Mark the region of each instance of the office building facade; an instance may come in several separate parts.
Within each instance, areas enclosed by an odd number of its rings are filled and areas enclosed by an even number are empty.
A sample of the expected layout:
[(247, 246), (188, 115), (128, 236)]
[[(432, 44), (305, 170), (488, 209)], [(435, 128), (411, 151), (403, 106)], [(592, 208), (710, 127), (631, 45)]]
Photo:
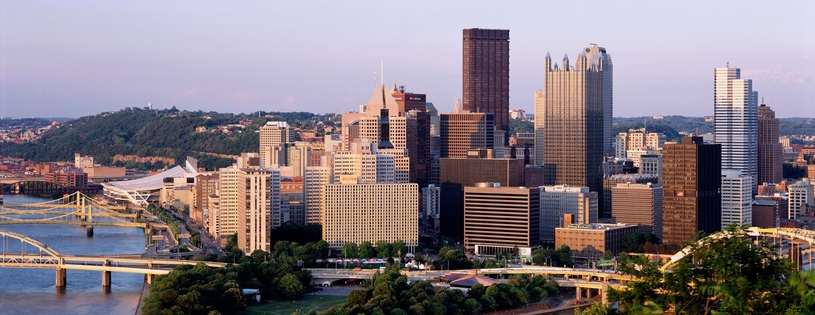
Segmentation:
[(464, 246), (478, 255), (494, 255), (513, 251), (519, 247), (534, 247), (539, 244), (540, 222), (540, 188), (510, 187), (502, 187), (496, 183), (480, 183), (473, 187), (465, 187), (464, 192)]
[[(540, 194), (541, 219), (540, 226), (540, 237), (543, 242), (555, 242), (555, 228), (565, 226), (571, 223), (580, 224), (596, 223), (598, 219), (598, 201), (597, 192), (590, 191), (588, 187), (571, 187), (567, 185), (557, 185), (553, 186), (542, 186)], [(570, 214), (575, 222), (562, 222), (565, 214)]]
[(691, 241), (695, 238), (697, 231), (701, 230), (708, 234), (719, 231), (721, 227), (721, 144), (704, 144), (702, 137), (683, 137), (681, 143), (666, 143), (663, 150), (663, 243), (682, 245), (687, 241)]
[[(463, 109), (471, 112), (486, 113), (492, 113), (495, 118), (495, 125), (497, 129), (508, 132), (509, 104), (509, 30), (483, 29), (463, 29)], [(507, 144), (508, 138), (504, 138), (503, 142)]]
[(475, 149), (495, 149), (495, 115), (491, 113), (484, 113), (465, 112), (461, 113), (442, 113), (440, 116), (440, 158), (465, 158), (467, 155), (467, 151)]
[(756, 184), (760, 185), (764, 183), (779, 183), (783, 178), (782, 165), (783, 161), (781, 156), (783, 148), (781, 143), (779, 143), (779, 119), (775, 117), (775, 112), (768, 106), (762, 103), (758, 108), (758, 179)]
[(753, 220), (752, 217), (752, 205), (753, 201), (752, 194), (753, 181), (752, 177), (745, 175), (739, 170), (722, 170), (721, 182), (721, 213), (722, 211), (721, 225), (722, 231), (731, 224), (744, 225), (751, 225)]
[[(759, 159), (758, 152), (758, 93), (752, 90), (752, 80), (740, 78), (740, 69), (733, 67), (715, 68), (714, 83), (715, 142), (722, 145), (721, 168), (726, 169), (740, 170), (746, 175), (758, 179), (758, 163)], [(752, 192), (757, 192), (755, 183)]]
[(613, 216), (615, 222), (635, 225), (639, 225), (639, 231), (653, 234), (662, 239), (662, 215), (663, 189), (659, 184), (649, 183), (642, 184), (632, 183), (620, 183), (612, 188), (612, 199), (613, 208), (618, 209)]

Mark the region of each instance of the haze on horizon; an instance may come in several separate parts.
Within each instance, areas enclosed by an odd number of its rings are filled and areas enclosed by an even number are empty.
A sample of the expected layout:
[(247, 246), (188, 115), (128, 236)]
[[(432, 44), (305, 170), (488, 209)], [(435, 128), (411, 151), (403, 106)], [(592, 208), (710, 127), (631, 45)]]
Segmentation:
[(543, 66), (547, 51), (558, 63), (565, 53), (572, 59), (591, 42), (607, 48), (614, 61), (614, 117), (662, 115), (704, 116), (713, 114), (713, 68), (729, 65), (741, 68), (742, 78), (753, 79), (753, 87), (779, 117), (815, 117), (815, 35), (815, 1), (713, 1), (661, 2), (645, 1), (557, 3), (540, 1), (497, 2), (477, 1), (426, 1), (394, 3), (366, 1), (274, 2), (222, 2), (16, 1), (0, 0), (0, 117), (76, 117), (152, 103), (155, 108), (228, 112), (280, 111), (349, 112), (368, 100), (379, 77), (380, 60), (385, 62), (385, 84), (406, 85), (408, 91), (424, 94), (442, 112), (449, 112), (462, 92), (462, 28), (497, 28), (510, 30), (510, 107), (533, 113), (534, 91), (544, 87)]

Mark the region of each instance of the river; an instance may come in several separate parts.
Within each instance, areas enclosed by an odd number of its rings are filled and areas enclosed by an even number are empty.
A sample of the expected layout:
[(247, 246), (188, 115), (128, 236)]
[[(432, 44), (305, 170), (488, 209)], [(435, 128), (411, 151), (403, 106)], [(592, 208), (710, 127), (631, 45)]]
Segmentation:
[[(113, 273), (111, 287), (108, 292), (103, 291), (101, 284), (102, 278), (101, 272), (67, 270), (67, 287), (63, 290), (57, 290), (55, 286), (55, 269), (36, 269), (0, 268), (0, 314), (134, 314), (137, 306), (144, 280), (144, 276), (140, 274)], [(85, 227), (68, 225), (0, 225), (1, 229), (25, 235), (42, 243), (62, 254), (85, 255), (108, 255), (145, 253), (145, 237), (142, 229), (122, 227), (94, 227), (94, 237), (86, 237)], [(5, 204), (46, 201), (46, 199), (28, 196), (4, 196)], [(7, 245), (1, 245), (0, 251), (19, 252), (20, 242), (12, 238)]]

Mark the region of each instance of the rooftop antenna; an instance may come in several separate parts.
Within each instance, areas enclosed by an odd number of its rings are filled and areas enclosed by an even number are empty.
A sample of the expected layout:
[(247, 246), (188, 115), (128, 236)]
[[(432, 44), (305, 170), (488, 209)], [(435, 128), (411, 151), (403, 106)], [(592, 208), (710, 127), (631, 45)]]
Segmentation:
[(384, 61), (381, 61), (381, 72), (380, 70), (381, 78), (381, 84), (383, 84), (383, 89), (384, 87)]

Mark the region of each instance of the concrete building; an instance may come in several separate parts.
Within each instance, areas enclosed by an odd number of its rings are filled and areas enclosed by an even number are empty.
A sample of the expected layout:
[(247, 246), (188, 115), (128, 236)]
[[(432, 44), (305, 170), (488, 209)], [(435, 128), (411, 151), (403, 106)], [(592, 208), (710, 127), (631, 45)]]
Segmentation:
[(293, 193), (281, 194), (281, 201), (280, 209), (281, 215), (281, 222), (284, 224), (290, 222), (299, 225), (305, 225), (305, 215), (304, 194), (301, 192), (298, 193), (292, 192)]
[(783, 148), (781, 143), (779, 143), (779, 119), (775, 117), (775, 112), (768, 106), (762, 103), (758, 108), (758, 176), (757, 185), (764, 183), (779, 183), (783, 178), (782, 165), (783, 161), (781, 156)]
[(280, 186), (280, 171), (275, 169), (239, 169), (237, 193), (238, 197), (237, 218), (237, 238), (239, 247), (244, 253), (249, 254), (256, 250), (271, 251), (271, 230), (281, 225), (280, 207), (281, 203)]
[(545, 74), (544, 109), (542, 113), (536, 109), (536, 116), (544, 115), (543, 130), (539, 129), (535, 132), (543, 132), (543, 144), (536, 143), (535, 147), (543, 147), (544, 157), (539, 163), (554, 165), (556, 172), (556, 182), (578, 187), (588, 187), (592, 191), (599, 192), (602, 188), (602, 165), (604, 153), (604, 79), (606, 75), (604, 71), (607, 67), (605, 58), (588, 57), (586, 53), (580, 52), (573, 66), (565, 55), (561, 66), (552, 63), (551, 57), (547, 54), (545, 61)]
[(396, 149), (377, 149), (376, 144), (363, 138), (355, 140), (347, 151), (337, 151), (333, 153), (333, 182), (338, 183), (345, 176), (352, 176), (359, 177), (361, 183), (404, 183), (409, 182), (409, 177), (406, 168), (409, 168), (408, 157), (404, 155), (404, 151)]
[[(739, 170), (743, 171), (745, 175), (758, 179), (758, 135), (758, 93), (752, 90), (752, 80), (740, 78), (740, 69), (728, 65), (724, 68), (716, 68), (714, 72), (714, 86), (715, 142), (722, 145), (721, 162), (721, 168)], [(757, 192), (756, 183), (753, 183), (752, 193)]]
[(210, 195), (206, 198), (207, 202), (207, 208), (209, 209), (207, 219), (207, 229), (210, 235), (217, 237), (221, 236), (220, 225), (220, 200), (218, 196), (214, 194)]
[(719, 231), (721, 227), (721, 144), (704, 144), (701, 137), (683, 137), (681, 143), (666, 143), (663, 150), (663, 243), (680, 245), (696, 236), (697, 231), (701, 230), (708, 234)]
[(200, 174), (195, 177), (195, 184), (194, 205), (193, 210), (191, 210), (193, 220), (199, 223), (203, 222), (204, 218), (209, 211), (208, 204), (208, 196), (213, 195), (217, 195), (219, 190), (218, 183), (219, 185), (219, 176), (216, 172), (215, 174)]
[(640, 156), (641, 161), (641, 165), (638, 171), (642, 174), (651, 175), (657, 176), (659, 184), (662, 182), (662, 175), (663, 171), (662, 168), (662, 154), (647, 154)]
[(221, 237), (225, 237), (229, 235), (238, 233), (239, 228), (238, 215), (238, 211), (240, 201), (238, 195), (238, 189), (240, 185), (240, 168), (234, 167), (221, 168), (219, 171), (219, 210), (218, 217), (219, 227), (217, 236)]
[[(394, 84), (391, 94), (394, 98), (398, 106), (399, 115), (408, 117), (409, 121), (415, 120), (415, 128), (406, 123), (406, 139), (408, 142), (408, 154), (410, 158), (411, 172), (411, 182), (418, 182), (422, 188), (427, 185), (429, 173), (429, 163), (431, 155), (430, 146), (431, 129), (433, 128), (430, 114), (428, 111), (431, 107), (435, 111), (432, 104), (428, 107), (427, 99), (425, 94), (406, 92), (404, 85), (398, 87)], [(434, 119), (438, 119), (438, 113), (436, 110)], [(414, 149), (417, 152), (409, 152)]]
[(83, 156), (82, 157), (80, 153), (75, 153), (74, 163), (74, 167), (81, 170), (85, 168), (94, 167), (94, 160), (92, 156)]
[(618, 255), (622, 249), (622, 240), (626, 235), (637, 232), (639, 228), (637, 225), (613, 224), (572, 224), (564, 228), (560, 227), (555, 229), (556, 238), (554, 246), (559, 247), (565, 245), (572, 249), (572, 255), (577, 258), (598, 259), (607, 251), (611, 251), (613, 255)]
[(421, 192), (421, 196), (419, 229), (420, 235), (424, 237), (437, 238), (440, 231), (440, 197), (441, 188), (433, 184), (430, 184), (426, 187), (422, 188)]
[(625, 183), (620, 183), (612, 188), (613, 208), (619, 210), (614, 212), (613, 218), (615, 222), (635, 225), (639, 225), (639, 231), (653, 234), (662, 239), (662, 215), (663, 189), (659, 184), (645, 183), (647, 184)]
[(664, 134), (655, 132), (646, 132), (645, 128), (641, 128), (639, 129), (629, 129), (628, 132), (622, 132), (617, 135), (615, 147), (615, 156), (618, 158), (627, 158), (628, 155), (627, 151), (634, 150), (660, 150), (666, 141), (666, 137)]
[(464, 245), (466, 249), (473, 251), (478, 255), (494, 255), (513, 251), (519, 247), (534, 247), (539, 244), (540, 236), (540, 188), (510, 187), (501, 187), (496, 183), (480, 183), (473, 187), (466, 187), (464, 191)]
[(721, 222), (722, 231), (731, 224), (746, 225), (752, 224), (752, 205), (753, 201), (752, 196), (752, 177), (745, 175), (739, 170), (722, 170), (721, 181), (721, 199), (722, 197), (721, 208), (722, 215)]
[(52, 172), (46, 175), (46, 181), (67, 187), (76, 187), (78, 188), (87, 187), (88, 183), (88, 175), (82, 171), (78, 169), (63, 169)]
[(440, 158), (465, 158), (469, 150), (480, 149), (495, 149), (495, 116), (491, 113), (461, 112), (463, 113), (441, 113), (440, 118)]
[(322, 219), (322, 215), (324, 207), (322, 196), (324, 193), (325, 186), (331, 183), (333, 178), (332, 169), (330, 166), (312, 166), (306, 168), (303, 182), (305, 195), (305, 224), (320, 224)]
[[(597, 192), (590, 191), (588, 187), (571, 187), (567, 185), (558, 185), (554, 186), (545, 186), (541, 187), (540, 198), (541, 216), (540, 214), (540, 236), (542, 241), (547, 242), (555, 242), (555, 228), (573, 223), (582, 224), (596, 223), (598, 219), (598, 203)], [(562, 222), (565, 214), (570, 214), (577, 222)]]
[[(463, 29), (463, 109), (475, 113), (490, 113), (494, 115), (496, 129), (504, 131), (505, 136), (508, 130), (509, 98), (509, 30), (485, 29)], [(506, 136), (502, 143), (507, 144)], [(442, 154), (442, 157), (455, 157)]]
[(794, 184), (788, 185), (789, 207), (788, 212), (788, 219), (795, 219), (800, 215), (804, 215), (808, 206), (812, 206), (815, 205), (815, 195), (813, 192), (813, 183), (807, 178), (805, 178)]
[[(260, 142), (259, 149), (259, 154), (262, 158), (267, 156), (267, 152), (271, 147), (286, 143), (294, 142), (296, 133), (294, 129), (289, 126), (287, 122), (281, 121), (270, 121), (260, 128), (259, 133)], [(269, 167), (270, 163), (263, 162), (262, 166)]]
[(340, 183), (326, 185), (323, 197), (325, 208), (323, 215), (323, 239), (328, 242), (331, 248), (339, 249), (347, 242), (354, 242), (358, 244), (366, 241), (374, 244), (378, 241), (394, 242), (401, 240), (409, 247), (414, 247), (418, 245), (418, 212), (419, 206), (418, 185), (409, 183), (369, 184), (357, 182), (346, 178)]
[[(785, 192), (767, 196), (755, 196), (754, 200), (761, 200), (773, 202), (776, 206), (777, 210), (777, 217), (776, 221), (780, 224), (780, 219), (788, 219), (789, 214), (789, 201), (788, 196)], [(754, 216), (754, 222), (757, 220)]]
[(522, 160), (512, 159), (499, 159), (487, 158), (484, 154), (479, 155), (477, 151), (471, 151), (473, 158), (452, 159), (444, 158), (440, 160), (440, 185), (442, 197), (441, 202), (441, 233), (450, 237), (463, 238), (463, 227), (464, 187), (471, 187), (480, 182), (494, 182), (504, 186), (519, 186), (523, 176), (524, 166)]
[(762, 228), (774, 228), (779, 227), (780, 220), (779, 219), (778, 205), (774, 200), (755, 199), (752, 204), (752, 221), (751, 225)]
[[(658, 177), (647, 174), (616, 174), (609, 176), (604, 176), (603, 181), (603, 196), (605, 197), (600, 204), (601, 218), (611, 218), (616, 217), (613, 202), (613, 188), (620, 184), (632, 183), (635, 184), (645, 184), (649, 183), (658, 184)], [(620, 221), (616, 222), (630, 223), (631, 222)]]

